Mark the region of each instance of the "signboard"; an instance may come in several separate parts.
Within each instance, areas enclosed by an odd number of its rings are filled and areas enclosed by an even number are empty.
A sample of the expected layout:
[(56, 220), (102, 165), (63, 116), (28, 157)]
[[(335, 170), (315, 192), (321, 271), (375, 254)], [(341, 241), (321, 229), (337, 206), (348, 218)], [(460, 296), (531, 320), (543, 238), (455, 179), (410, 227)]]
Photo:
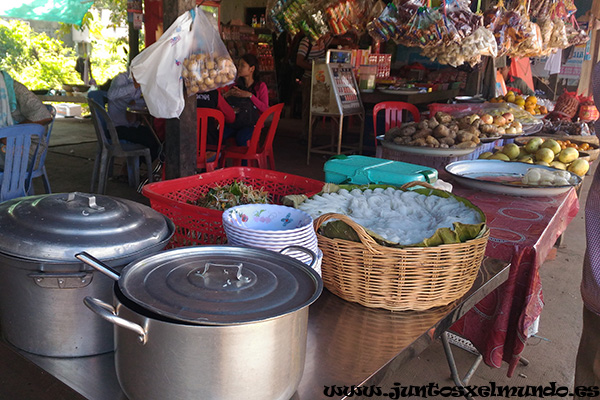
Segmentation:
[(352, 67), (350, 64), (341, 64), (313, 63), (311, 99), (311, 113), (322, 115), (348, 115), (362, 113), (363, 109)]
[(314, 113), (328, 115), (339, 115), (337, 103), (333, 89), (328, 68), (328, 64), (322, 63), (313, 63), (312, 75), (311, 102), (311, 112)]
[(353, 69), (350, 64), (327, 64), (331, 74), (332, 81), (336, 96), (339, 100), (342, 110), (342, 114), (348, 115), (354, 113), (362, 112), (362, 105), (359, 98), (358, 90), (354, 76)]

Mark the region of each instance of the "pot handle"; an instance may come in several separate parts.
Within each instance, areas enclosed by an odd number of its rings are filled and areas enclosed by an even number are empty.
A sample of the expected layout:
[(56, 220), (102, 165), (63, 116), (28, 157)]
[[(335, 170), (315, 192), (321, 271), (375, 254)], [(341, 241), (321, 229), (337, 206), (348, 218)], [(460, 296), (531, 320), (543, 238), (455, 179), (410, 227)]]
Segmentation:
[(303, 252), (307, 254), (311, 257), (311, 261), (309, 265), (307, 265), (311, 268), (316, 264), (317, 258), (316, 254), (310, 250), (301, 246), (291, 245), (286, 247), (285, 247), (279, 251), (281, 254), (285, 254), (284, 252), (291, 249)]
[(117, 281), (119, 280), (120, 276), (119, 272), (118, 272), (86, 252), (82, 252), (75, 254), (75, 257), (81, 261), (90, 266), (114, 280)]
[(139, 343), (146, 344), (147, 340), (147, 332), (144, 328), (137, 324), (118, 316), (114, 307), (98, 299), (92, 297), (86, 296), (83, 301), (86, 306), (92, 311), (107, 321), (123, 328), (131, 330), (137, 334), (138, 334)]

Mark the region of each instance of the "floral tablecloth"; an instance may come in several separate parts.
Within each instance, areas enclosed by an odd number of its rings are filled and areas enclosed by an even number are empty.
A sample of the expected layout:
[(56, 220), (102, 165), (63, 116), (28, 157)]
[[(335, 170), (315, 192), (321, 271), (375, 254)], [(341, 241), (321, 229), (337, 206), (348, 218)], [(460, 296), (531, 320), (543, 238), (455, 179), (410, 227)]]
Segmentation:
[(479, 303), (468, 313), (450, 328), (470, 340), (481, 353), (486, 364), (492, 367), (500, 367), (503, 360), (509, 363), (508, 376), (512, 376), (526, 342), (528, 329), (540, 315), (543, 307), (542, 285), (539, 274), (539, 268), (560, 236), (578, 212), (579, 204), (575, 188), (557, 197), (541, 197), (537, 198), (506, 196), (466, 189), (455, 183), (453, 193), (468, 199), (482, 209), (486, 216), (491, 232), (486, 252), (487, 256), (511, 262), (509, 278), (505, 283)]

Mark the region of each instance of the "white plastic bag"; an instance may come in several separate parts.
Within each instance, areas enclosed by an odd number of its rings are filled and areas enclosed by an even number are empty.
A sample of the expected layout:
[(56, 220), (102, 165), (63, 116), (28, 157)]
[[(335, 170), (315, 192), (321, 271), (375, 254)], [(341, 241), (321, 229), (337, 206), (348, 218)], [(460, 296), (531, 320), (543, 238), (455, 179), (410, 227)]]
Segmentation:
[(132, 60), (130, 69), (136, 81), (140, 84), (143, 95), (150, 114), (155, 117), (162, 118), (178, 118), (183, 110), (185, 103), (183, 92), (183, 83), (181, 79), (182, 69), (182, 61), (187, 57), (192, 41), (191, 27), (193, 18), (191, 12), (186, 12), (179, 17), (159, 39)]
[(189, 53), (183, 63), (182, 75), (188, 96), (213, 90), (230, 84), (234, 82), (237, 71), (228, 51), (219, 34), (200, 8), (196, 8), (196, 14), (192, 27), (192, 31), (193, 37)]

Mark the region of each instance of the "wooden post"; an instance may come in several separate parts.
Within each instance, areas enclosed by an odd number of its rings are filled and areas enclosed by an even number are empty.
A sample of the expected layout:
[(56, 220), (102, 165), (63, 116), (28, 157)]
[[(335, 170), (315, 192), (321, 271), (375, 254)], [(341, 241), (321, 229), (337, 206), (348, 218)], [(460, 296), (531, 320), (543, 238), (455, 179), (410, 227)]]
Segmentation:
[(600, 35), (598, 29), (599, 27), (597, 18), (600, 18), (600, 0), (594, 0), (592, 7), (588, 13), (589, 19), (589, 23), (588, 28), (592, 33), (590, 41), (591, 41), (590, 53), (591, 59), (583, 61), (582, 68), (578, 88), (578, 93), (586, 96), (592, 93), (592, 75), (593, 69), (599, 58)]
[[(172, 179), (195, 174), (195, 170), (197, 153), (197, 141), (196, 100), (195, 96), (185, 96), (185, 89), (184, 87), (185, 104), (183, 112), (178, 119), (167, 119), (166, 124), (165, 147), (166, 166), (165, 175), (166, 179)], [(196, 4), (194, 0), (163, 0), (163, 25), (165, 30), (182, 14), (193, 8)]]
[(128, 26), (129, 48), (129, 52), (128, 56), (129, 64), (139, 53), (139, 30), (134, 28), (133, 22), (128, 22)]

